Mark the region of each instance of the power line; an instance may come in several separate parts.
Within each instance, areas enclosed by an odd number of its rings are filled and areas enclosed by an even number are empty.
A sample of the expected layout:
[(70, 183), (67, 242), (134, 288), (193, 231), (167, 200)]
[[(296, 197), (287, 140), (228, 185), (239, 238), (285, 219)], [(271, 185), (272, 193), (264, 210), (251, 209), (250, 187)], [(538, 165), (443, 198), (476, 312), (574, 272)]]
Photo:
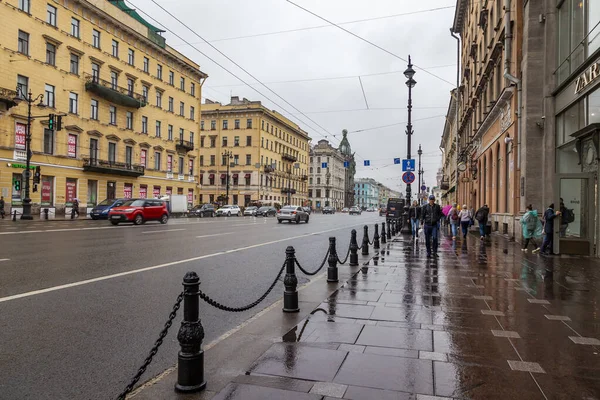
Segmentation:
[[(325, 21), (343, 31), (371, 45), (388, 54), (405, 62), (409, 62), (407, 60), (376, 44), (336, 24), (317, 14), (297, 4), (290, 0), (285, 0), (289, 3), (322, 20)], [(453, 87), (457, 86), (455, 84), (425, 69), (421, 68), (414, 64), (414, 67), (417, 67), (424, 72), (451, 85)]]
[[(406, 107), (388, 107), (386, 108), (361, 108), (355, 109), (333, 110), (309, 111), (304, 111), (305, 114), (318, 114), (339, 113), (345, 112), (368, 111), (375, 111), (398, 110), (406, 110)], [(447, 109), (447, 106), (440, 106), (438, 107), (434, 106), (429, 107), (413, 107), (413, 110), (418, 109)]]
[[(407, 123), (408, 122), (400, 122), (398, 123), (397, 123), (386, 125), (375, 127), (362, 129), (353, 131), (349, 131), (348, 133), (357, 133), (372, 130), (380, 129), (394, 126), (403, 125)], [(435, 116), (418, 119), (412, 120), (415, 121), (420, 121), (432, 119), (441, 117), (445, 117), (445, 115), (437, 115)]]
[(362, 92), (365, 103), (367, 109), (369, 109), (369, 107), (365, 92), (360, 75), (358, 78)]

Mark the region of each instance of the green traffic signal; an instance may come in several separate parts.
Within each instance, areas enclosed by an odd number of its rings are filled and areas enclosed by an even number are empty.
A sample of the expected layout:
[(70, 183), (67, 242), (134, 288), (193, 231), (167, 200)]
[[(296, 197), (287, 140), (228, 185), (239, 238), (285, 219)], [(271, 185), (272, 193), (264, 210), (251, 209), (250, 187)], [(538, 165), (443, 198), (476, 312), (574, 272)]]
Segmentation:
[(53, 114), (49, 114), (48, 127), (48, 129), (53, 130), (54, 130), (55, 122), (55, 115)]
[(21, 184), (20, 180), (15, 180), (14, 183), (14, 188), (16, 191), (20, 191), (21, 189)]

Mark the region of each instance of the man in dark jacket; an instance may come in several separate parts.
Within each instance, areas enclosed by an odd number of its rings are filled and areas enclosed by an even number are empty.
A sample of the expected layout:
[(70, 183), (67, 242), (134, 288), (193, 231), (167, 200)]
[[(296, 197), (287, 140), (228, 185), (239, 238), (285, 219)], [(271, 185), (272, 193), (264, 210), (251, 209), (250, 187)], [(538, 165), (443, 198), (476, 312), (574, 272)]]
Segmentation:
[(480, 238), (482, 240), (484, 240), (486, 235), (486, 228), (489, 216), (489, 207), (485, 203), (475, 214), (475, 219), (479, 222)]
[[(438, 225), (443, 216), (440, 206), (435, 203), (435, 196), (430, 194), (428, 204), (421, 207), (421, 221), (423, 225), (423, 229), (425, 234), (425, 239), (427, 251), (427, 257), (430, 258), (433, 252), (433, 256), (437, 258), (438, 238)], [(432, 240), (433, 242), (433, 249), (432, 248)]]
[(543, 243), (541, 249), (541, 254), (550, 255), (548, 254), (553, 253), (553, 247), (554, 225), (554, 220), (556, 217), (561, 215), (561, 211), (555, 212), (554, 209), (554, 203), (552, 203), (544, 213), (543, 217), (544, 225), (544, 236)]

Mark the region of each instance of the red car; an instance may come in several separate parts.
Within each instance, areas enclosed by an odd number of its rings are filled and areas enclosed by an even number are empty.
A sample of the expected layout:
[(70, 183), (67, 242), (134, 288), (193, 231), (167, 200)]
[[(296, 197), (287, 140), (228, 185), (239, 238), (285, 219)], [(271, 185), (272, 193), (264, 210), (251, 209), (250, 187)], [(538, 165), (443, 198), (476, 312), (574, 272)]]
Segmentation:
[(130, 199), (121, 206), (112, 208), (109, 213), (108, 218), (113, 225), (117, 225), (121, 222), (132, 222), (136, 225), (139, 225), (151, 220), (156, 220), (163, 224), (167, 223), (169, 216), (168, 210), (165, 202), (157, 199)]

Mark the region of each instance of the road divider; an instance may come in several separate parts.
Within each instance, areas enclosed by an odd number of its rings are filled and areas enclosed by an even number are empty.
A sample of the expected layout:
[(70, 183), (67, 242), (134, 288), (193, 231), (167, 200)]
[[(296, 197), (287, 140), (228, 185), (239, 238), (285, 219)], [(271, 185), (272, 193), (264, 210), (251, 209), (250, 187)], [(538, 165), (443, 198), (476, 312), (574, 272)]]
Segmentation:
[(235, 233), (233, 232), (227, 232), (229, 233), (224, 233), (212, 234), (206, 235), (196, 236), (196, 238), (205, 238), (217, 236), (229, 235)]
[(183, 231), (187, 229), (181, 228), (178, 229), (171, 229), (161, 230), (145, 231), (140, 233), (144, 234), (161, 233), (171, 232), (178, 231)]

